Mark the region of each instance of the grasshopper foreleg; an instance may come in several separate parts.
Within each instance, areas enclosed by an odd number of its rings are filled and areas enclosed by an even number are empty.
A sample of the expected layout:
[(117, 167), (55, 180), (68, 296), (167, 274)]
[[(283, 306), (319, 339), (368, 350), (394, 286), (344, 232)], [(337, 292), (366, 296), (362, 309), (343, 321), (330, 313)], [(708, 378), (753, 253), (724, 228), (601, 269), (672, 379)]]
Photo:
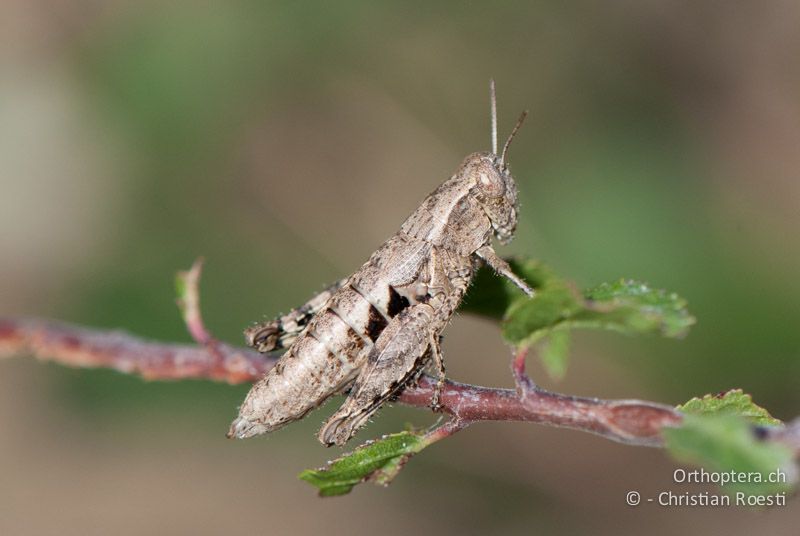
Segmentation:
[(534, 292), (521, 278), (514, 274), (509, 264), (499, 256), (490, 245), (486, 245), (475, 251), (475, 255), (483, 260), (498, 274), (508, 279), (530, 297), (534, 297)]

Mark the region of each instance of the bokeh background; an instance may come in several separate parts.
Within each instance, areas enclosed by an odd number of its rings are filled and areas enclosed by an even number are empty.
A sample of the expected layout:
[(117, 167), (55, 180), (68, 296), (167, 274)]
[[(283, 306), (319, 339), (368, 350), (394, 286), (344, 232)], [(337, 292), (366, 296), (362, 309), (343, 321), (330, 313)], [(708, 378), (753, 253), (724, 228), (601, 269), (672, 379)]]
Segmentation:
[[(325, 284), (352, 272), (470, 152), (489, 148), (487, 80), (497, 79), (502, 139), (524, 107), (532, 113), (509, 154), (521, 195), (521, 220), (515, 243), (501, 252), (534, 255), (585, 286), (626, 275), (687, 296), (699, 323), (683, 341), (589, 333), (578, 336), (566, 380), (552, 383), (535, 362), (531, 370), (546, 386), (574, 394), (680, 403), (695, 395), (741, 386), (781, 419), (800, 414), (800, 277), (800, 4), (787, 0), (766, 3), (701, 1), (517, 2), (172, 2), (3, 0), (0, 14), (0, 314), (44, 316), (171, 341), (189, 341), (173, 303), (172, 275), (203, 254), (207, 261), (201, 296), (208, 325), (222, 339), (239, 342), (244, 325), (298, 305)], [(695, 491), (671, 483), (672, 464), (661, 451), (621, 446), (587, 434), (513, 423), (482, 423), (423, 452), (387, 490), (363, 485), (344, 498), (321, 500), (295, 475), (336, 455), (318, 445), (313, 434), (332, 406), (269, 437), (233, 443), (223, 435), (247, 389), (204, 382), (150, 383), (108, 371), (71, 370), (21, 357), (0, 363), (0, 534), (292, 534), (349, 533), (668, 534), (706, 532), (791, 534), (800, 520), (799, 502), (773, 510), (627, 508), (624, 492)], [(508, 352), (495, 325), (462, 315), (446, 331), (445, 354), (451, 378), (509, 387)], [(359, 438), (432, 422), (427, 412), (395, 407), (385, 409)]]

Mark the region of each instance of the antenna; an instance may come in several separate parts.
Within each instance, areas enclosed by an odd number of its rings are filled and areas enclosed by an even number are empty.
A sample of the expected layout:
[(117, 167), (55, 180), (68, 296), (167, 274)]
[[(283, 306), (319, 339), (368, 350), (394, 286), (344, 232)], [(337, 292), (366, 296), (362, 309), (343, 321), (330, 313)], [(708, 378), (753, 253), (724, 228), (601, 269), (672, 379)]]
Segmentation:
[(500, 159), (500, 165), (502, 166), (504, 163), (506, 154), (509, 147), (513, 139), (525, 120), (528, 114), (528, 110), (524, 110), (520, 116), (515, 126), (504, 145)]
[(496, 155), (498, 150), (497, 123), (497, 113), (496, 92), (494, 79), (490, 79), (490, 108), (491, 130), (492, 153)]

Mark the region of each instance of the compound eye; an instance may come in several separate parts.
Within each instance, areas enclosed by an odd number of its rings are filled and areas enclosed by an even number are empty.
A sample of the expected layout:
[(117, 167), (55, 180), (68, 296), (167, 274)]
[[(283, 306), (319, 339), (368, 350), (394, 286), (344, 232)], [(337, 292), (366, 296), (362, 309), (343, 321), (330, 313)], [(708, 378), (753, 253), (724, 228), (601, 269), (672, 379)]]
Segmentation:
[(484, 168), (484, 169), (479, 170), (478, 177), (478, 184), (481, 190), (490, 196), (495, 197), (503, 196), (504, 190), (504, 185), (502, 179), (496, 171), (490, 170)]

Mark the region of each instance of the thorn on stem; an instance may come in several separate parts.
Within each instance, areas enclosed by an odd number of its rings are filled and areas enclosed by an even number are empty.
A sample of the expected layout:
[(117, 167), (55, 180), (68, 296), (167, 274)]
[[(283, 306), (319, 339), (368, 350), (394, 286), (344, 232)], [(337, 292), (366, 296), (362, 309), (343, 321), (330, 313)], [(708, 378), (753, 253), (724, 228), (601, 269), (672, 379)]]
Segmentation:
[(201, 256), (193, 264), (190, 270), (178, 272), (176, 278), (177, 298), (176, 302), (182, 314), (184, 321), (191, 336), (199, 344), (206, 345), (212, 342), (213, 338), (205, 327), (200, 310), (199, 299), (199, 281), (202, 273), (203, 259)]
[(209, 349), (217, 362), (224, 361), (224, 356), (219, 352), (218, 342), (205, 327), (200, 308), (199, 285), (204, 259), (199, 256), (188, 271), (179, 271), (176, 276), (177, 297), (176, 302), (180, 310), (187, 328), (193, 340)]

